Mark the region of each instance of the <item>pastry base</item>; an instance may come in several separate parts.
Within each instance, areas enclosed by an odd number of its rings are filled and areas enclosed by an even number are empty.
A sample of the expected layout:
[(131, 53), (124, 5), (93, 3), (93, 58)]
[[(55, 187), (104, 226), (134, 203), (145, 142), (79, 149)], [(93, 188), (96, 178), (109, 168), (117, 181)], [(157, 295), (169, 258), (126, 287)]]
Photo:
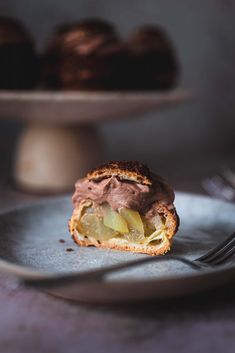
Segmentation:
[(100, 248), (112, 249), (116, 250), (133, 252), (146, 254), (154, 256), (159, 255), (163, 255), (169, 251), (171, 246), (172, 240), (169, 240), (161, 244), (157, 245), (149, 245), (132, 243), (127, 241), (128, 240), (118, 238), (114, 238), (101, 242), (92, 237), (85, 238), (75, 230), (72, 235), (74, 240), (78, 245), (83, 246), (94, 246)]

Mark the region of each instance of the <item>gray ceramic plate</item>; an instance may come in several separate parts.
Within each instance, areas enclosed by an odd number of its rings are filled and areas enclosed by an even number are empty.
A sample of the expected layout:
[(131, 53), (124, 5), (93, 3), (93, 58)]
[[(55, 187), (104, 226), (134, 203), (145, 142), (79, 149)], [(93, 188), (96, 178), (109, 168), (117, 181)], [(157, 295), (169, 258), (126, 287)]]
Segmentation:
[[(0, 215), (0, 270), (4, 271), (17, 277), (35, 279), (62, 276), (76, 272), (80, 272), (142, 257), (143, 255), (116, 251), (97, 249), (92, 247), (86, 248), (79, 247), (73, 243), (68, 232), (67, 223), (72, 211), (69, 197), (51, 199), (25, 208), (16, 209)], [(110, 275), (102, 282), (71, 283), (56, 285), (45, 289), (51, 293), (65, 298), (88, 302), (115, 302), (157, 299), (194, 293), (223, 284), (235, 279), (235, 265), (198, 272), (176, 261), (170, 261), (148, 264)], [(176, 205), (181, 221), (180, 229), (175, 238), (172, 250), (172, 254), (182, 255), (188, 258), (193, 259), (198, 257), (235, 230), (235, 205), (196, 195), (177, 193), (176, 198)], [(66, 242), (59, 242), (62, 238)], [(73, 251), (67, 251), (70, 247)]]

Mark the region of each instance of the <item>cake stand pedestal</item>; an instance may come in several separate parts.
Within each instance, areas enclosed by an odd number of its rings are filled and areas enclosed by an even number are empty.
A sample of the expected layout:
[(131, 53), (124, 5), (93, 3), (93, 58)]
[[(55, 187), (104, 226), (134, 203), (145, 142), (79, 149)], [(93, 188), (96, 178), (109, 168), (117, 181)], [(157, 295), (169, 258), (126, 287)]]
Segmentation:
[(82, 176), (91, 168), (96, 166), (103, 158), (103, 144), (97, 128), (98, 124), (103, 121), (112, 121), (118, 119), (133, 118), (145, 112), (166, 108), (184, 103), (192, 97), (191, 92), (178, 90), (169, 92), (94, 92), (90, 93), (66, 92), (0, 92), (0, 117), (20, 119), (26, 122), (26, 127), (19, 139), (15, 155), (14, 178), (18, 186), (28, 191), (39, 192), (61, 192), (71, 190), (77, 178)]
[(49, 192), (58, 192), (66, 190), (70, 190), (77, 177), (83, 175), (100, 161), (102, 155), (101, 140), (97, 131), (92, 125), (82, 126), (78, 128), (74, 127), (58, 126), (51, 124), (31, 124), (25, 129), (20, 138), (16, 152), (14, 171), (14, 177), (18, 185), (24, 189), (29, 190)]

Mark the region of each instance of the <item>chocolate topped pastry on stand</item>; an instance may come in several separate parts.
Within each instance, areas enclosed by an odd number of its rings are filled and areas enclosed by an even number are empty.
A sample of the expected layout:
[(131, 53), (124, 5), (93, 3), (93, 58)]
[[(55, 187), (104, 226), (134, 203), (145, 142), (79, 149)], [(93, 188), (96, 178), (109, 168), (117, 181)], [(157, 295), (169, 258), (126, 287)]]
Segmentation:
[[(125, 52), (123, 43), (119, 38), (112, 25), (105, 21), (96, 19), (88, 20), (62, 27), (56, 33), (50, 44), (44, 61), (47, 68), (47, 75), (50, 79), (46, 79), (47, 83), (57, 85), (58, 89), (71, 90), (94, 90), (117, 89), (120, 81), (120, 69), (124, 60)], [(55, 65), (47, 65), (46, 61), (50, 62), (50, 59)], [(53, 82), (53, 75), (55, 78)]]
[(72, 200), (74, 208), (73, 214), (69, 224), (70, 231), (75, 241), (81, 246), (91, 246), (144, 253), (152, 255), (162, 255), (169, 251), (172, 243), (172, 239), (177, 231), (179, 223), (179, 219), (174, 206), (174, 192), (167, 182), (159, 176), (151, 172), (148, 167), (138, 162), (129, 161), (131, 162), (110, 162), (89, 172), (85, 178), (78, 180), (75, 186), (75, 191)]
[(130, 71), (130, 80), (129, 80), (132, 89), (169, 89), (175, 86), (178, 76), (179, 67), (175, 50), (171, 41), (167, 34), (159, 26), (143, 26), (136, 30), (129, 39), (128, 43), (129, 51), (131, 58)]
[(46, 48), (42, 56), (42, 83), (46, 88), (53, 89), (59, 89), (59, 72), (61, 53), (62, 39), (65, 34), (69, 31), (70, 26), (69, 24), (65, 24), (57, 27), (54, 32), (52, 37), (47, 44)]
[(0, 17), (0, 89), (8, 90), (9, 89), (19, 90), (24, 89), (32, 89), (37, 84), (39, 76), (39, 59), (35, 51), (32, 39), (30, 35), (22, 24), (17, 20), (5, 17)]

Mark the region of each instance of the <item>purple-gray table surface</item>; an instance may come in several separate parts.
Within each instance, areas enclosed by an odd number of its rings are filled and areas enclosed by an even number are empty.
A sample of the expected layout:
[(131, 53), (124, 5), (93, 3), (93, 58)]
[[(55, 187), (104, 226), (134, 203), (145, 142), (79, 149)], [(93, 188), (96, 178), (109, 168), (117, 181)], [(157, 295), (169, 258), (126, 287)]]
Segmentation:
[[(23, 288), (12, 288), (5, 276), (0, 275), (0, 353), (8, 353), (71, 352), (89, 353), (94, 352), (127, 353), (150, 352), (171, 352), (192, 353), (209, 352), (217, 353), (221, 352), (234, 353), (235, 349), (235, 283), (203, 294), (173, 300), (135, 305), (115, 306), (95, 306), (78, 304), (57, 299), (46, 294)], [(0, 144), (0, 210), (35, 201), (37, 197), (14, 190), (9, 181), (9, 160), (5, 158), (6, 154), (10, 153), (9, 148)], [(204, 174), (199, 172), (198, 165), (193, 169), (189, 167), (191, 177), (177, 169), (177, 175), (173, 174), (171, 178), (176, 188), (187, 191), (202, 192), (200, 185), (200, 179)], [(206, 174), (217, 168), (218, 162), (213, 164), (211, 160), (205, 163), (200, 162), (201, 169)]]

